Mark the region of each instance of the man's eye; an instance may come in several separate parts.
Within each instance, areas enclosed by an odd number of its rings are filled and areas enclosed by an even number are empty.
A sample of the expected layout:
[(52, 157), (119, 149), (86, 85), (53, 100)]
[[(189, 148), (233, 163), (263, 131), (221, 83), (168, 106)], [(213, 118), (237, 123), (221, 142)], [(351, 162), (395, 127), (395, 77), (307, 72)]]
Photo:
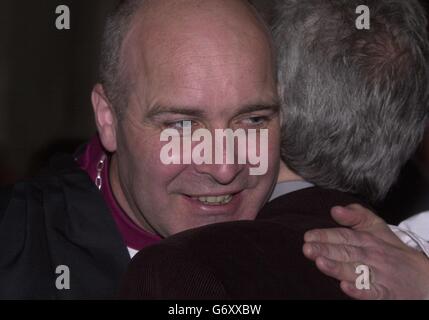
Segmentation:
[(168, 122), (166, 125), (171, 128), (182, 130), (186, 128), (192, 128), (195, 124), (195, 122), (190, 120), (179, 120), (181, 121)]
[(261, 125), (267, 122), (267, 117), (263, 116), (253, 116), (255, 117), (250, 117), (246, 119), (243, 120), (243, 121), (246, 125), (255, 126)]

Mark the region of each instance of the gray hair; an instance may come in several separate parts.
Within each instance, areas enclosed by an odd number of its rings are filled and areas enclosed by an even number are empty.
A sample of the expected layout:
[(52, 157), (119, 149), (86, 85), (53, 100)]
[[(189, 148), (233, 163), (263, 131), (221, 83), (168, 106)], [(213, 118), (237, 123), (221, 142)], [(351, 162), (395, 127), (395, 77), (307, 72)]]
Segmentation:
[[(282, 143), (282, 157), (289, 168), (307, 180), (321, 187), (359, 194), (373, 201), (381, 200), (396, 179), (402, 166), (411, 156), (421, 140), (428, 113), (428, 86), (429, 82), (427, 24), (423, 9), (416, 0), (284, 0), (279, 6), (274, 31), (275, 43), (277, 47), (279, 89), (283, 120)], [(370, 30), (357, 30), (355, 23), (357, 17), (356, 8), (363, 3), (370, 7), (371, 21)]]

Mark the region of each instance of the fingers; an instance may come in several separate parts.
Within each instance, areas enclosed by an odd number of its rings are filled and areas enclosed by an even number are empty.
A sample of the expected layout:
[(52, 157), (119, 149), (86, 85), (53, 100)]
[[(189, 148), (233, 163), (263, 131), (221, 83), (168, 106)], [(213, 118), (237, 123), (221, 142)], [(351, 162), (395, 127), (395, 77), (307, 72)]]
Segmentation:
[[(343, 214), (346, 210), (350, 224), (352, 224), (352, 220), (358, 224), (353, 229), (345, 228), (318, 229), (307, 231), (304, 235), (305, 242), (315, 242), (350, 245), (350, 246), (367, 247), (375, 244), (381, 240), (399, 248), (405, 248), (406, 246), (392, 231), (384, 221), (376, 216), (370, 211), (366, 209), (362, 209), (366, 211), (355, 215), (356, 211), (350, 214), (349, 208), (337, 207), (333, 207), (333, 215)], [(353, 205), (355, 209), (359, 211), (363, 208), (358, 205)], [(359, 231), (356, 227), (361, 228)]]
[(336, 245), (324, 243), (305, 243), (303, 247), (303, 252), (306, 257), (314, 261), (317, 257), (321, 256), (329, 259), (337, 261), (346, 262), (365, 261), (366, 257), (365, 251), (359, 247), (344, 245)]
[(346, 207), (335, 206), (331, 210), (331, 215), (336, 222), (342, 225), (352, 227), (356, 231), (365, 231), (370, 233), (387, 242), (396, 246), (403, 247), (404, 245), (394, 233), (393, 233), (385, 222), (371, 211), (357, 204), (353, 204)]
[(326, 275), (341, 281), (340, 287), (344, 293), (352, 298), (362, 300), (369, 300), (390, 299), (389, 290), (385, 287), (376, 283), (371, 282), (368, 290), (364, 289), (358, 289), (356, 282), (359, 276), (356, 272), (357, 263), (343, 263), (321, 257), (316, 259), (316, 265), (319, 270)]
[(353, 204), (345, 207), (336, 206), (331, 209), (331, 214), (334, 220), (341, 225), (353, 228), (355, 230), (370, 230), (373, 226), (384, 222), (381, 218), (376, 215), (371, 211), (358, 204)]
[(316, 265), (319, 270), (326, 275), (334, 278), (341, 281), (355, 282), (357, 276), (355, 272), (357, 263), (343, 263), (322, 257), (318, 257), (316, 260)]
[(347, 228), (334, 228), (332, 229), (317, 229), (308, 231), (304, 234), (304, 238), (305, 242), (315, 242), (335, 244), (339, 244), (355, 246), (361, 246), (367, 243), (368, 239), (366, 234), (362, 232), (357, 232)]
[(387, 288), (376, 284), (371, 284), (370, 289), (368, 290), (362, 290), (357, 288), (354, 281), (341, 281), (340, 285), (341, 289), (344, 293), (352, 298), (360, 300), (373, 300), (390, 299)]

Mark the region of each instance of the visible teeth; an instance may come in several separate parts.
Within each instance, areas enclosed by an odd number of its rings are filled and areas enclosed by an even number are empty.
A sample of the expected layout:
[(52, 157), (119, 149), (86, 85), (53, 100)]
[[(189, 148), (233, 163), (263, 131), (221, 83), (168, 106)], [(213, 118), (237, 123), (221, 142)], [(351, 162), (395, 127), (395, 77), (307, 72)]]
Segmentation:
[(232, 199), (232, 195), (224, 195), (222, 196), (210, 196), (204, 197), (206, 196), (195, 198), (194, 198), (205, 204), (214, 205), (218, 205), (225, 204), (229, 203)]

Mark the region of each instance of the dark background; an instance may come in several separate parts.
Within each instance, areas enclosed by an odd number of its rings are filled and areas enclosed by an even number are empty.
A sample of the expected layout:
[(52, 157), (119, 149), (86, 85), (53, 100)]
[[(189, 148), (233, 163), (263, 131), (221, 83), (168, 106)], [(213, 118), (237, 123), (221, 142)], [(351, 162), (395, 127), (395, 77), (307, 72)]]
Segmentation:
[[(118, 0), (42, 0), (30, 1), (2, 0), (0, 4), (0, 37), (1, 41), (0, 60), (0, 186), (34, 175), (54, 152), (71, 152), (95, 133), (90, 97), (91, 88), (97, 80), (99, 42), (105, 17)], [(422, 148), (419, 159), (422, 165), (416, 166), (414, 161), (407, 166), (400, 181), (381, 208), (394, 223), (405, 215), (429, 209), (429, 185), (423, 173), (428, 157), (424, 156), (429, 148)], [(71, 30), (56, 30), (55, 25), (56, 15), (55, 10), (58, 5), (68, 5), (71, 13)], [(273, 5), (277, 0), (252, 0), (267, 19), (271, 16)]]
[[(94, 129), (90, 98), (91, 89), (97, 77), (97, 51), (103, 22), (114, 1), (102, 0), (78, 1), (80, 0), (58, 1), (52, 0), (22, 1), (2, 0), (0, 6), (0, 38), (2, 43), (0, 53), (0, 152), (1, 182), (8, 182), (17, 178), (27, 177), (37, 171), (46, 157), (57, 149), (64, 150), (70, 149), (93, 134)], [(63, 4), (68, 5), (71, 13), (71, 30), (57, 30), (55, 26), (57, 15), (55, 11), (56, 7)]]

